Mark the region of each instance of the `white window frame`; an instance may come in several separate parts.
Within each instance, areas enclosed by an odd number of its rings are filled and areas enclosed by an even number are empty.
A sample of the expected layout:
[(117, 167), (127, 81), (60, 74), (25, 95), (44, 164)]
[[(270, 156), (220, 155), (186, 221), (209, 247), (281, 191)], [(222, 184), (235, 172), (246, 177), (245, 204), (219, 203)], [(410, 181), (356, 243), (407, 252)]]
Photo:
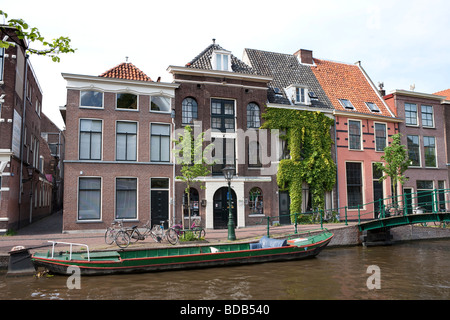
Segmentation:
[[(103, 177), (101, 176), (78, 176), (77, 185), (77, 202), (76, 221), (79, 222), (95, 222), (102, 221), (103, 197)], [(100, 212), (99, 219), (79, 219), (79, 200), (80, 194), (79, 196), (80, 188), (80, 179), (84, 179), (84, 178), (88, 179), (89, 178), (93, 178), (100, 179)]]
[(377, 152), (384, 152), (384, 150), (377, 150), (377, 142), (376, 129), (376, 125), (379, 124), (384, 125), (385, 127), (385, 147), (388, 146), (388, 127), (387, 123), (379, 122), (374, 122), (374, 132), (375, 150)]
[[(348, 126), (348, 149), (354, 151), (362, 151), (364, 150), (363, 141), (362, 122), (363, 121), (354, 119), (349, 119), (347, 120)], [(350, 121), (359, 122), (360, 126), (360, 147), (359, 149), (355, 149), (351, 148), (350, 131)]]
[[(104, 109), (104, 93), (103, 91), (95, 90), (80, 90), (79, 101), (79, 106), (80, 108), (93, 109)], [(102, 94), (102, 103), (101, 107), (91, 106), (85, 106), (81, 104), (81, 96), (83, 92), (97, 92)], [(117, 100), (117, 97), (116, 98)]]
[[(212, 68), (213, 70), (224, 71), (232, 71), (231, 66), (231, 54), (229, 51), (223, 50), (216, 50), (212, 52), (211, 62)], [(226, 67), (224, 65), (224, 56), (227, 56)], [(217, 65), (220, 60), (220, 66)]]
[[(420, 112), (420, 118), (422, 126), (422, 127), (427, 128), (435, 128), (434, 108), (432, 105), (431, 105), (421, 105)], [(431, 114), (431, 118), (432, 124), (431, 126), (425, 125), (424, 124), (423, 119), (423, 115), (422, 108), (424, 107), (430, 107), (432, 111)]]

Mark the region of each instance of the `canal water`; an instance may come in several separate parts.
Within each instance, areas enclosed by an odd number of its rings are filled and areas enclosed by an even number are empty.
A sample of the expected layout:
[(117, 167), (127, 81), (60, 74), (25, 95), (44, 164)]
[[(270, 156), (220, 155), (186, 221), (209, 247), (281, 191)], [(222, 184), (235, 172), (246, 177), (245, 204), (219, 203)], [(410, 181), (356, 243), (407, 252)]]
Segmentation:
[(0, 299), (25, 299), (29, 300), (74, 299), (91, 300), (116, 299), (187, 300), (290, 300), (296, 299), (331, 300), (344, 299), (357, 300), (400, 299), (450, 299), (450, 240), (403, 242), (385, 247), (359, 247), (327, 248), (316, 258), (291, 262), (270, 263), (222, 268), (126, 275), (118, 275), (91, 277), (81, 277), (78, 289), (68, 289), (68, 276), (36, 277), (32, 276), (18, 277), (7, 277), (5, 272), (0, 273)]

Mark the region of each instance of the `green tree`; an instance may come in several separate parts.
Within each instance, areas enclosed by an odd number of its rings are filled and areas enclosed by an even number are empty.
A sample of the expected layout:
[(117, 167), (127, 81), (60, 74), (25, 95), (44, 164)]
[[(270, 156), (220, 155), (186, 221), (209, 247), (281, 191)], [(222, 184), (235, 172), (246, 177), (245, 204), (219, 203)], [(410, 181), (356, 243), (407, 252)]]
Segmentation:
[[(36, 27), (31, 27), (22, 19), (10, 19), (6, 25), (1, 25), (0, 29), (5, 36), (0, 41), (0, 48), (8, 48), (11, 46), (18, 46), (23, 48), (27, 54), (33, 54), (50, 57), (55, 62), (60, 62), (59, 54), (64, 53), (73, 53), (77, 49), (73, 49), (70, 45), (71, 40), (67, 37), (61, 37), (47, 41)], [(6, 18), (9, 17), (7, 13), (1, 10), (0, 9), (0, 14)], [(19, 40), (23, 40), (23, 42), (15, 39), (14, 34)], [(37, 47), (41, 45), (41, 49)]]
[(401, 136), (403, 136), (399, 133), (392, 136), (392, 144), (384, 148), (384, 155), (380, 158), (386, 163), (377, 163), (375, 164), (379, 170), (382, 170), (386, 175), (381, 176), (380, 180), (384, 180), (390, 177), (391, 181), (392, 193), (396, 203), (397, 201), (397, 192), (398, 182), (402, 185), (408, 180), (404, 173), (408, 168), (410, 161), (408, 155), (407, 150), (405, 146), (401, 144)]
[[(177, 176), (176, 178), (185, 182), (186, 184), (185, 192), (187, 196), (187, 200), (189, 223), (189, 227), (191, 223), (190, 189), (193, 184), (201, 181), (196, 178), (208, 175), (210, 172), (210, 166), (214, 163), (208, 163), (208, 162), (204, 155), (214, 146), (210, 144), (203, 149), (204, 139), (204, 132), (200, 133), (195, 139), (192, 133), (192, 128), (189, 126), (185, 126), (183, 134), (179, 134), (178, 140), (174, 140), (176, 146), (174, 151), (176, 164), (182, 164), (181, 172), (181, 176)], [(184, 227), (184, 216), (182, 222)], [(205, 188), (202, 184), (200, 187)]]

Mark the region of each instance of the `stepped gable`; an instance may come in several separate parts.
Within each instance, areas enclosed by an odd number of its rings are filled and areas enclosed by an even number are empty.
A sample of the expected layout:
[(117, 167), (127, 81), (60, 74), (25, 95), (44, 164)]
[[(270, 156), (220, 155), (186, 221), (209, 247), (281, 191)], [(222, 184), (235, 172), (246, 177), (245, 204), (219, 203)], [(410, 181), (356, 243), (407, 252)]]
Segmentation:
[(131, 80), (143, 81), (147, 81), (152, 82), (151, 78), (148, 76), (138, 68), (131, 63), (125, 62), (120, 64), (115, 67), (110, 69), (99, 76), (99, 77), (112, 78)]

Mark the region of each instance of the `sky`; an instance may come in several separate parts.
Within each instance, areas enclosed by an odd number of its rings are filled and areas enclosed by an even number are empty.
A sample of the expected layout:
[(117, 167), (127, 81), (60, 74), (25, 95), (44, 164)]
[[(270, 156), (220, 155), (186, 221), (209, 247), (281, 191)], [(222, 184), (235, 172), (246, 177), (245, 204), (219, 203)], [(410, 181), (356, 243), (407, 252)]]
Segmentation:
[(384, 88), (388, 93), (395, 89), (408, 89), (414, 84), (416, 92), (433, 93), (450, 88), (450, 44), (448, 40), (450, 28), (450, 0), (307, 0), (227, 0), (223, 1), (197, 0), (138, 1), (94, 0), (63, 1), (39, 0), (0, 0), (0, 8), (12, 19), (21, 18), (32, 27), (37, 27), (43, 36), (49, 40), (63, 36), (69, 37), (76, 53), (62, 54), (60, 63), (54, 63), (49, 57), (31, 56), (30, 59), (43, 92), (43, 112), (62, 129), (64, 125), (58, 107), (66, 105), (66, 82), (60, 73), (70, 73), (96, 76), (128, 60), (154, 80), (160, 77), (162, 82), (172, 82), (172, 76), (166, 71), (170, 65), (183, 66), (200, 53), (216, 39), (216, 43), (237, 57), (242, 59), (243, 49), (248, 48), (291, 54), (300, 49), (312, 50), (315, 58), (351, 63), (359, 61), (374, 83), (384, 82)]

